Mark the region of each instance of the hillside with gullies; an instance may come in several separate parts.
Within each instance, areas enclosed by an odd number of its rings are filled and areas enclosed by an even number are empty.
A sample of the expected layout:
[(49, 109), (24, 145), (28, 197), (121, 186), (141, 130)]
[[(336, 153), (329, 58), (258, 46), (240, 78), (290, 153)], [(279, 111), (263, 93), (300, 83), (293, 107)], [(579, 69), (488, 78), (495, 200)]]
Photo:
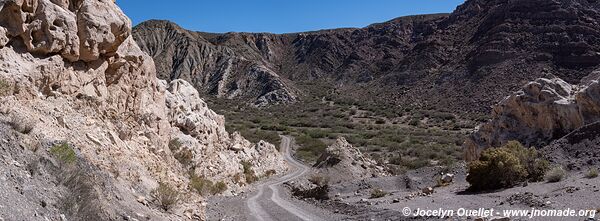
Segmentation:
[(201, 98), (192, 85), (183, 80), (163, 81), (158, 79), (153, 59), (140, 49), (132, 37), (131, 21), (112, 0), (0, 0), (0, 7), (0, 178), (0, 219), (5, 220), (134, 220), (205, 220), (203, 199), (209, 194), (234, 194), (242, 191), (244, 186), (258, 178), (285, 171), (286, 165), (274, 145), (264, 142), (251, 143), (237, 133), (229, 133), (225, 130), (224, 117), (213, 112)]
[(468, 0), (449, 14), (422, 15), (403, 17), (361, 28), (349, 28), (285, 34), (255, 33), (238, 33), (234, 32), (219, 34), (189, 31), (167, 21), (147, 21), (134, 28), (134, 37), (142, 49), (155, 58), (160, 78), (168, 80), (182, 78), (187, 80), (207, 94), (228, 98), (239, 98), (251, 104), (288, 103), (297, 100), (306, 101), (316, 91), (325, 91), (338, 97), (351, 99), (360, 104), (387, 104), (404, 109), (434, 109), (469, 116), (489, 113), (491, 106), (524, 84), (541, 77), (558, 77), (572, 84), (578, 84), (580, 79), (599, 67), (600, 63), (598, 35), (598, 23), (600, 2), (587, 0)]

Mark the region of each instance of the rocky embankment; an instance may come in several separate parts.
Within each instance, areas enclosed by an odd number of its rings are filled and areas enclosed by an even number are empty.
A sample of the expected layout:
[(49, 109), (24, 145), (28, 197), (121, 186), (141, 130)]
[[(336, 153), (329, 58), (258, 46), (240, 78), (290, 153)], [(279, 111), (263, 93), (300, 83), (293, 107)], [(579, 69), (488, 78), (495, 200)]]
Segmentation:
[[(543, 147), (583, 126), (600, 120), (600, 86), (598, 79), (594, 80), (593, 73), (579, 85), (572, 85), (558, 78), (550, 79), (541, 78), (527, 84), (519, 91), (507, 97), (494, 107), (491, 120), (480, 127), (465, 143), (467, 160), (473, 160), (478, 158), (479, 154), (483, 149), (500, 146), (511, 140), (516, 140), (528, 146)], [(595, 136), (590, 136), (589, 139), (594, 139)]]
[(336, 183), (344, 181), (350, 181), (363, 179), (373, 177), (380, 177), (389, 175), (384, 167), (380, 166), (373, 160), (367, 156), (362, 154), (360, 150), (348, 143), (344, 137), (339, 137), (332, 145), (331, 144), (312, 167), (316, 170), (315, 175), (325, 177), (332, 183)]
[[(252, 175), (258, 177), (285, 170), (285, 164), (273, 145), (263, 142), (252, 144), (238, 134), (228, 134), (224, 127), (224, 118), (209, 109), (192, 86), (183, 80), (167, 83), (157, 79), (153, 59), (140, 49), (131, 36), (131, 22), (112, 0), (73, 0), (69, 1), (31, 0), (2, 0), (0, 4), (0, 114), (0, 135), (2, 143), (0, 168), (2, 172), (0, 218), (16, 220), (25, 218), (58, 220), (62, 218), (72, 220), (159, 219), (204, 219), (202, 196), (189, 188), (191, 175), (225, 183), (225, 194), (237, 191), (246, 183), (245, 176)], [(167, 209), (164, 205), (165, 192), (156, 191), (160, 184), (171, 187), (178, 197)], [(253, 174), (245, 173), (245, 167), (250, 167)], [(178, 143), (178, 148), (169, 148), (172, 143)]]

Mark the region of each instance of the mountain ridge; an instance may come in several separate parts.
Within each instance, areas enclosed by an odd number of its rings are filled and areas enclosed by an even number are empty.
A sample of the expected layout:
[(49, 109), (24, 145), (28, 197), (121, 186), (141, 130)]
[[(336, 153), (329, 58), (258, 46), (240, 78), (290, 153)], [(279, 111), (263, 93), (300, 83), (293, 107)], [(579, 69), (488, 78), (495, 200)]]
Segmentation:
[[(302, 85), (319, 83), (315, 87), (333, 91), (337, 95), (369, 103), (385, 102), (391, 105), (416, 109), (433, 109), (448, 110), (463, 115), (470, 113), (486, 114), (492, 105), (525, 83), (541, 77), (555, 76), (575, 84), (600, 64), (595, 30), (600, 26), (592, 22), (599, 17), (598, 3), (591, 3), (585, 0), (520, 1), (484, 1), (470, 0), (461, 5), (452, 13), (402, 17), (360, 28), (323, 30), (319, 31), (283, 34), (230, 32), (221, 34), (194, 32), (208, 42), (234, 51), (238, 56), (265, 66), (276, 74), (283, 87), (294, 88), (300, 99), (314, 89)], [(233, 96), (228, 97), (251, 101), (259, 96)], [(246, 76), (245, 70), (237, 71), (234, 67), (232, 75)], [(134, 27), (134, 32), (145, 27), (147, 22)], [(143, 36), (136, 35), (136, 41), (144, 45)], [(207, 86), (195, 84), (198, 89)], [(175, 66), (171, 73), (178, 73)], [(162, 59), (154, 57), (158, 64)], [(208, 73), (196, 73), (200, 77)], [(206, 57), (195, 57), (201, 61)]]

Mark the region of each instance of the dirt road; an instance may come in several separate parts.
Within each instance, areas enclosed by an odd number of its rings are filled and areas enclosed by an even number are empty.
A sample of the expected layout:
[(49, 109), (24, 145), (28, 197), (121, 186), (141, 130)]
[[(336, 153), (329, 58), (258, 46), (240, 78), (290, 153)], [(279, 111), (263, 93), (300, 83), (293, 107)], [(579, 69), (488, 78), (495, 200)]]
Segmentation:
[(282, 196), (281, 192), (283, 191), (280, 184), (297, 178), (302, 176), (309, 171), (310, 168), (295, 160), (291, 155), (290, 150), (291, 138), (282, 135), (281, 151), (291, 170), (291, 172), (286, 175), (262, 184), (257, 187), (257, 192), (247, 200), (247, 205), (251, 215), (250, 220), (311, 220), (315, 221), (324, 220), (319, 214), (315, 214), (314, 212), (295, 204), (291, 201), (286, 200), (288, 197)]

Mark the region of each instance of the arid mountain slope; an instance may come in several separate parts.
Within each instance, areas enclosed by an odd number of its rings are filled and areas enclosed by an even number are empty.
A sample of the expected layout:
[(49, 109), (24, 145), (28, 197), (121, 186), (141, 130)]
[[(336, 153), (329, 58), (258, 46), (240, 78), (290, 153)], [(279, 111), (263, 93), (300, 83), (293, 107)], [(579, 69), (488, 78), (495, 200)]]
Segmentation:
[[(149, 21), (138, 27), (134, 33), (135, 39), (144, 39), (144, 41), (139, 41), (139, 45), (156, 60), (157, 68), (160, 78), (168, 80), (180, 78), (192, 82), (198, 90), (205, 93), (227, 98), (235, 98), (240, 97), (249, 99), (251, 103), (258, 106), (276, 103), (287, 103), (296, 101), (295, 90), (276, 73), (269, 62), (261, 60), (262, 56), (268, 57), (270, 53), (267, 45), (260, 46), (260, 42), (266, 40), (260, 36), (241, 36), (243, 44), (241, 50), (246, 49), (244, 54), (240, 54), (233, 49), (212, 44), (197, 33), (184, 30), (172, 23), (161, 21)], [(260, 49), (256, 47), (265, 47)]]
[[(404, 107), (445, 109), (457, 113), (477, 112), (488, 113), (490, 106), (526, 82), (542, 77), (557, 76), (571, 83), (576, 83), (600, 65), (598, 34), (599, 2), (584, 0), (519, 0), (515, 1), (499, 0), (468, 0), (451, 14), (426, 15), (403, 17), (363, 28), (326, 30), (311, 32), (276, 35), (264, 33), (235, 33), (215, 34), (186, 31), (173, 24), (163, 21), (148, 21), (134, 28), (135, 40), (156, 59), (161, 78), (190, 78), (197, 87), (222, 96), (218, 89), (224, 76), (235, 76), (240, 79), (251, 77), (248, 65), (228, 65), (227, 60), (218, 58), (234, 56), (248, 63), (262, 65), (277, 75), (277, 81), (286, 82), (280, 86), (292, 92), (296, 87), (304, 94), (319, 89), (304, 87), (307, 83), (314, 84), (315, 78), (326, 87), (322, 90), (335, 89), (332, 93), (364, 102), (389, 102)], [(227, 91), (252, 94), (251, 98), (260, 97), (254, 91), (263, 91), (272, 84), (249, 83), (245, 89), (239, 81), (235, 84), (226, 84)]]
[[(285, 170), (285, 164), (273, 145), (263, 142), (252, 144), (237, 133), (231, 134), (225, 131), (223, 117), (210, 110), (193, 87), (182, 79), (169, 82), (158, 80), (152, 58), (141, 50), (131, 36), (131, 22), (112, 0), (74, 0), (70, 1), (30, 0), (0, 0), (0, 135), (2, 143), (1, 155), (0, 218), (8, 220), (92, 220), (149, 219), (162, 220), (205, 220), (201, 193), (192, 188), (199, 178), (222, 183), (218, 192), (230, 193), (239, 192), (241, 187), (251, 180)], [(169, 196), (176, 196), (177, 201), (169, 201)]]

